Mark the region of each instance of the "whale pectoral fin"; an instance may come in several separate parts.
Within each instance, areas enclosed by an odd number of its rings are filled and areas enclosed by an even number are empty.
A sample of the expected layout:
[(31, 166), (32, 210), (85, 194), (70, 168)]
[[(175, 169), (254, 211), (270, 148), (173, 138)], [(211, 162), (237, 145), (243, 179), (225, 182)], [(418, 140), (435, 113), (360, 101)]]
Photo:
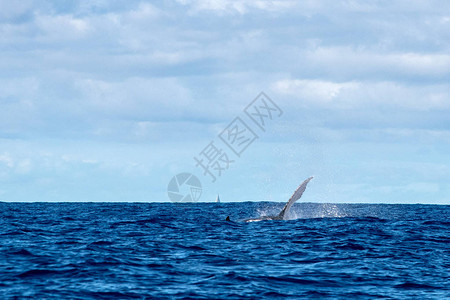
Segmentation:
[(280, 213), (278, 216), (279, 218), (283, 220), (288, 214), (291, 207), (297, 200), (301, 198), (302, 195), (305, 190), (307, 185), (309, 182), (313, 177), (309, 177), (311, 178), (306, 179), (295, 191)]

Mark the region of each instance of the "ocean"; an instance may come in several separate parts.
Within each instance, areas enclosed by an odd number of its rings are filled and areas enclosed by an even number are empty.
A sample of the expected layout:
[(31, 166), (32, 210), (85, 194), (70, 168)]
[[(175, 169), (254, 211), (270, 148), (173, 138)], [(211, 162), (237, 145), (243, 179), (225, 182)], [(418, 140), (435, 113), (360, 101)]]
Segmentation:
[[(241, 219), (277, 213), (285, 203), (263, 202), (230, 203), (0, 203), (0, 294), (2, 299), (269, 299), (273, 298), (302, 299), (450, 299), (450, 206), (439, 205), (330, 204), (296, 203), (292, 209), (293, 220), (244, 223)], [(228, 215), (232, 221), (224, 221)]]

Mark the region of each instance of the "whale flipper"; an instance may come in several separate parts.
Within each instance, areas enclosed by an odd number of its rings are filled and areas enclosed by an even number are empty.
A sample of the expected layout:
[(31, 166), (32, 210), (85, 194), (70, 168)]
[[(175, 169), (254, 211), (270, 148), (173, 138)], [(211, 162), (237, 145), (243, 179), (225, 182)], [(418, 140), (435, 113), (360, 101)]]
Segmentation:
[(313, 180), (313, 177), (309, 177), (311, 178), (306, 179), (296, 190), (291, 197), (282, 210), (279, 215), (278, 214), (279, 219), (283, 220), (287, 219), (291, 207), (296, 201), (300, 199), (302, 195), (305, 190), (307, 185), (312, 178)]
[(296, 201), (300, 199), (305, 190), (307, 185), (312, 178), (313, 180), (313, 177), (309, 177), (311, 178), (306, 179), (295, 191), (289, 200), (281, 211), (277, 216), (265, 216), (263, 217), (244, 220), (245, 222), (249, 222), (265, 220), (287, 220), (288, 218), (291, 207)]

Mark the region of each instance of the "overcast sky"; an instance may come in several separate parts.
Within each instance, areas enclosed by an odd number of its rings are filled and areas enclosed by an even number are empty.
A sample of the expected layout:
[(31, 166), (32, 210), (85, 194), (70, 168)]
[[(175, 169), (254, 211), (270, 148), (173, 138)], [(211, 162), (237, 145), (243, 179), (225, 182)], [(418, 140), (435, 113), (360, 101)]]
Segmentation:
[[(450, 6), (447, 1), (340, 1), (180, 0), (142, 1), (18, 1), (0, 0), (0, 201), (169, 201), (166, 187), (173, 176), (182, 172), (194, 173), (202, 183), (203, 191), (200, 201), (213, 201), (219, 192), (223, 201), (267, 200), (284, 202), (303, 180), (314, 174), (303, 200), (308, 202), (359, 203), (450, 203)], [(258, 136), (239, 157), (223, 144), (219, 136), (237, 116)], [(213, 181), (194, 161), (212, 141), (234, 162)], [(244, 109), (262, 90), (283, 113), (274, 115), (263, 132), (245, 113)]]

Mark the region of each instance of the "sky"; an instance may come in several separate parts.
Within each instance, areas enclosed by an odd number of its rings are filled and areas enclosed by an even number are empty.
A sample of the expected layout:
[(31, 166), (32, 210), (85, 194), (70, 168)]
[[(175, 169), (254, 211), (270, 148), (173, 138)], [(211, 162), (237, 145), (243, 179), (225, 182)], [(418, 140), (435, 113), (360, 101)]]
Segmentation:
[[(301, 200), (309, 202), (345, 203), (403, 203), (450, 204), (450, 7), (447, 1), (356, 1), (227, 0), (95, 1), (18, 1), (0, 0), (0, 201), (93, 201), (170, 202), (167, 191), (170, 180), (177, 174), (188, 173), (197, 177), (203, 186), (199, 201), (214, 201), (218, 193), (223, 201), (286, 201), (304, 179), (314, 176)], [(231, 162), (218, 175), (213, 179), (196, 161), (212, 144)], [(237, 156), (225, 142), (237, 120), (257, 137), (246, 144), (246, 138), (239, 139), (246, 148)], [(280, 109), (266, 112), (264, 131), (244, 112), (258, 103), (262, 91), (267, 103)]]

